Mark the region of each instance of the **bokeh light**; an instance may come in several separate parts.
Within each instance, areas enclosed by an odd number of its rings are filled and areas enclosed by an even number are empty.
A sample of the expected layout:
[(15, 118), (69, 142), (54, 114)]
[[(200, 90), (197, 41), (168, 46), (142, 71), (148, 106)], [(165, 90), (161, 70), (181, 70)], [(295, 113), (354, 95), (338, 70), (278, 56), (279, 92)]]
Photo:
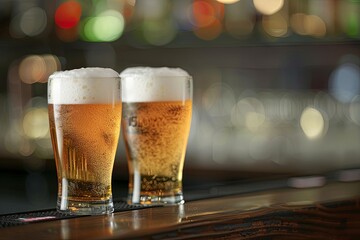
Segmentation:
[(134, 8), (136, 1), (137, 0), (127, 0), (123, 10), (123, 15), (125, 22), (130, 22), (131, 18), (132, 19), (134, 12)]
[(349, 106), (349, 116), (352, 121), (358, 125), (360, 125), (360, 95), (356, 95), (352, 100)]
[(218, 37), (222, 32), (222, 21), (224, 17), (224, 5), (220, 3), (214, 1), (204, 0), (195, 0), (192, 5), (192, 23), (194, 26), (193, 30), (195, 35), (199, 38), (205, 40), (212, 40)]
[(316, 37), (323, 37), (326, 33), (326, 25), (324, 21), (319, 16), (313, 15), (308, 15), (305, 19), (305, 32), (309, 35)]
[(146, 41), (152, 45), (159, 46), (161, 46), (169, 43), (175, 38), (177, 33), (176, 24), (172, 21), (169, 19), (164, 19), (160, 20), (149, 20), (145, 22), (144, 21), (143, 30), (143, 34)]
[(254, 5), (257, 11), (265, 15), (271, 15), (277, 12), (282, 8), (284, 4), (284, 0), (253, 0)]
[(225, 7), (225, 28), (228, 33), (232, 36), (236, 38), (242, 38), (251, 34), (255, 26), (256, 15), (254, 10), (252, 6), (250, 5), (248, 1), (241, 1), (231, 5)]
[(71, 28), (75, 26), (79, 23), (82, 12), (82, 8), (80, 3), (76, 1), (70, 0), (60, 4), (56, 10), (55, 15), (55, 22), (58, 27), (66, 29)]
[[(230, 166), (234, 163), (250, 168), (256, 163), (270, 163), (263, 167), (267, 172), (274, 165), (276, 171), (285, 165), (279, 163), (299, 163), (295, 169), (302, 164), (301, 160), (314, 163), (313, 159), (323, 159), (333, 151), (338, 152), (337, 160), (343, 156), (357, 157), (360, 153), (357, 146), (360, 121), (360, 60), (335, 63), (342, 54), (350, 53), (358, 58), (358, 52), (354, 48), (360, 35), (360, 0), (327, 1), (275, 0), (144, 0), (97, 0), (91, 1), (61, 0), (50, 4), (37, 1), (8, 1), (0, 11), (4, 29), (4, 45), (10, 44), (12, 48), (4, 50), (4, 61), (15, 61), (9, 68), (3, 83), (5, 93), (1, 93), (0, 112), (0, 142), (4, 143), (0, 150), (5, 153), (44, 158), (52, 153), (49, 132), (41, 128), (46, 108), (27, 104), (31, 98), (39, 94), (46, 95), (46, 84), (48, 76), (62, 67), (57, 56), (42, 53), (57, 52), (66, 68), (91, 66), (108, 67), (119, 69), (134, 64), (144, 64), (163, 65), (170, 56), (177, 60), (168, 63), (175, 66), (183, 61), (183, 67), (194, 73), (194, 78), (203, 80), (194, 82), (194, 124), (189, 146), (190, 152), (202, 164), (212, 163)], [(188, 62), (188, 53), (193, 50), (196, 58)], [(158, 50), (162, 53), (154, 60), (149, 56)], [(217, 55), (210, 60), (207, 48)], [(322, 53), (312, 59), (314, 49)], [(334, 136), (346, 140), (333, 143)], [(124, 49), (127, 55), (120, 56)]]
[(288, 30), (288, 24), (285, 18), (279, 13), (269, 16), (263, 16), (262, 20), (262, 24), (264, 31), (268, 34), (273, 37), (282, 37), (286, 35)]
[(59, 39), (65, 42), (72, 42), (78, 39), (78, 26), (73, 26), (75, 27), (65, 29), (63, 28), (56, 28), (56, 35), (57, 35)]
[(323, 91), (319, 91), (315, 96), (314, 101), (314, 107), (317, 109), (321, 109), (323, 113), (324, 112), (325, 112), (328, 118), (331, 119), (333, 118), (336, 112), (336, 102), (334, 98), (327, 92)]
[[(13, 118), (6, 132), (4, 144), (7, 151), (15, 155), (22, 156), (36, 156), (36, 158), (47, 159), (54, 156), (53, 155), (50, 137), (48, 117), (47, 104), (47, 99), (44, 97), (33, 97), (27, 99), (22, 112), (17, 118)], [(34, 162), (28, 163), (32, 165)]]
[(302, 13), (296, 13), (292, 15), (290, 19), (290, 23), (293, 30), (295, 32), (300, 35), (307, 35), (307, 30), (305, 25), (306, 21), (306, 14)]
[(334, 71), (331, 75), (329, 81), (329, 90), (332, 95), (339, 101), (345, 103), (350, 102), (354, 97), (360, 93), (360, 67), (357, 65), (351, 62), (342, 64), (337, 68)]
[(20, 27), (24, 34), (28, 36), (36, 36), (42, 33), (45, 29), (47, 25), (47, 16), (45, 11), (41, 8), (37, 7), (33, 7), (24, 12), (22, 15), (20, 23)]
[(299, 104), (297, 104), (298, 100), (297, 102), (296, 96), (289, 92), (289, 93), (282, 94), (279, 103), (279, 110), (280, 118), (284, 121), (286, 122), (295, 120), (298, 115), (298, 112)]
[(18, 14), (12, 18), (10, 23), (9, 30), (10, 35), (15, 38), (21, 38), (26, 36), (33, 37), (37, 36), (43, 33), (47, 26), (47, 15), (44, 9), (37, 7), (32, 7)]
[(291, 26), (294, 31), (295, 32), (300, 35), (307, 35), (317, 37), (322, 37), (326, 35), (327, 29), (326, 25), (323, 19), (322, 20), (319, 16), (313, 15), (307, 15), (303, 13), (296, 13), (291, 16), (290, 21)]
[(233, 125), (239, 128), (245, 128), (251, 131), (255, 132), (264, 124), (265, 120), (265, 110), (263, 105), (257, 98), (251, 97), (247, 97), (239, 100), (236, 105), (232, 108), (231, 113), (231, 121)]
[(237, 2), (241, 0), (216, 0), (219, 2), (225, 4), (232, 4)]
[(28, 84), (32, 84), (38, 82), (42, 83), (47, 82), (49, 76), (54, 72), (61, 69), (60, 62), (56, 56), (51, 55), (31, 55), (24, 58), (20, 63), (18, 72), (20, 77), (21, 81)]
[(31, 109), (30, 107), (26, 113), (23, 120), (23, 130), (25, 135), (29, 138), (33, 139), (42, 138), (48, 135), (49, 129), (48, 113), (46, 108), (37, 108)]
[(90, 17), (84, 21), (83, 32), (83, 36), (82, 36), (84, 40), (98, 42), (96, 41), (105, 42), (109, 42), (117, 40), (121, 36), (123, 32), (125, 23), (122, 15), (118, 11), (112, 10), (107, 10), (94, 17)]
[(35, 150), (35, 145), (30, 141), (22, 136), (15, 136), (15, 134), (9, 134), (11, 135), (7, 135), (8, 139), (6, 139), (5, 144), (7, 150), (12, 153), (18, 155), (25, 156), (25, 157), (29, 156), (33, 154)]
[(124, 28), (124, 19), (122, 15), (117, 11), (113, 10), (108, 10), (102, 13), (97, 17), (93, 27), (94, 27), (93, 32), (94, 30), (95, 37), (101, 41), (113, 41), (119, 38), (123, 32)]
[(32, 56), (25, 57), (21, 62), (19, 68), (19, 74), (20, 78), (24, 83), (31, 84), (39, 81), (44, 78), (45, 78), (46, 68), (44, 59), (40, 56), (38, 55), (30, 55)]
[(214, 19), (214, 21), (210, 24), (206, 26), (194, 29), (194, 34), (199, 38), (205, 40), (213, 40), (217, 38), (222, 32), (222, 25), (218, 19)]
[(307, 138), (312, 139), (318, 138), (323, 135), (326, 129), (325, 120), (326, 120), (323, 115), (320, 111), (314, 108), (310, 107), (307, 107), (302, 113), (300, 119), (300, 125), (303, 131)]
[(43, 54), (45, 55), (41, 55), (45, 63), (46, 70), (45, 68), (45, 74), (44, 78), (41, 79), (37, 82), (45, 83), (48, 81), (48, 77), (56, 71), (62, 70), (61, 69), (61, 64), (59, 59), (57, 56), (49, 54)]
[(203, 27), (208, 26), (214, 22), (216, 18), (216, 10), (214, 6), (212, 5), (210, 1), (196, 0), (195, 0), (193, 4), (192, 3), (193, 15), (193, 24), (197, 27)]
[(342, 1), (339, 5), (338, 17), (340, 25), (341, 28), (344, 33), (351, 37), (359, 38), (360, 36), (360, 5), (359, 1), (351, 0), (353, 1)]

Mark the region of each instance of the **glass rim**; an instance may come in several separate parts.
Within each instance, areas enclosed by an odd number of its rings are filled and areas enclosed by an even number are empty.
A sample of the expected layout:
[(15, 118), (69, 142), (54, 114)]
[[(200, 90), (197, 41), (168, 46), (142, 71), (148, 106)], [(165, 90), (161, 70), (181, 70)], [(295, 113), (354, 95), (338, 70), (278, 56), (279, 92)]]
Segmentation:
[(191, 76), (173, 76), (169, 75), (157, 76), (153, 76), (139, 75), (135, 74), (133, 75), (129, 74), (129, 75), (120, 76), (121, 79), (126, 79), (130, 78), (135, 79), (134, 81), (138, 80), (136, 79), (142, 79), (140, 80), (147, 79), (156, 81), (156, 79), (164, 79), (164, 78), (168, 79), (172, 79), (172, 78), (176, 79), (180, 78), (187, 79), (191, 79), (192, 81), (193, 77)]
[(115, 76), (111, 77), (110, 76), (106, 77), (79, 77), (63, 76), (58, 77), (56, 76), (50, 76), (49, 75), (48, 80), (61, 79), (70, 79), (77, 80), (82, 79), (80, 80), (87, 79), (91, 80), (96, 79), (96, 80), (103, 79), (121, 79), (121, 77), (120, 76), (116, 76), (115, 78)]

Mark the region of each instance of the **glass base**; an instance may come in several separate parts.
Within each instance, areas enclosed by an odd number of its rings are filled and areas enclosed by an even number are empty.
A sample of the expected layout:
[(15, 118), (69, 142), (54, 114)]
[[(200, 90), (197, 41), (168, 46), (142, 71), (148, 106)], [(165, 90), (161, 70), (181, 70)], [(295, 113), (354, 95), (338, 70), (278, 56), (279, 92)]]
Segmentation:
[(184, 199), (183, 198), (183, 194), (180, 194), (168, 196), (163, 196), (145, 195), (141, 195), (136, 197), (132, 194), (128, 194), (128, 204), (133, 205), (158, 206), (157, 205), (161, 206), (166, 205), (181, 205), (185, 203)]
[(64, 202), (64, 199), (58, 198), (57, 207), (57, 211), (61, 213), (64, 213), (72, 215), (99, 215), (110, 214), (114, 212), (114, 208), (112, 198), (108, 200), (104, 201), (91, 201), (87, 202), (79, 201), (65, 200)]

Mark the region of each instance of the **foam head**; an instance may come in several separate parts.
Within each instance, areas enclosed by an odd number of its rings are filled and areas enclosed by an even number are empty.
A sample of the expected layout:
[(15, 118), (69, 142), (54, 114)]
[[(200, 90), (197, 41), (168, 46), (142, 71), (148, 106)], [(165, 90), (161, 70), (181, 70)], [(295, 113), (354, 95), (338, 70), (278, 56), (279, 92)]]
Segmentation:
[(49, 77), (48, 88), (48, 104), (76, 104), (99, 103), (112, 103), (115, 101), (121, 101), (121, 97), (120, 82), (118, 73), (109, 68), (83, 68), (71, 70), (55, 72)]
[[(132, 68), (128, 68), (121, 72), (120, 76), (122, 80), (122, 98), (124, 102), (140, 102), (163, 101), (173, 101), (190, 99), (192, 94), (190, 76), (187, 72), (179, 68), (171, 68), (163, 67), (159, 68), (143, 67), (134, 67)], [(190, 91), (186, 90), (190, 88)]]

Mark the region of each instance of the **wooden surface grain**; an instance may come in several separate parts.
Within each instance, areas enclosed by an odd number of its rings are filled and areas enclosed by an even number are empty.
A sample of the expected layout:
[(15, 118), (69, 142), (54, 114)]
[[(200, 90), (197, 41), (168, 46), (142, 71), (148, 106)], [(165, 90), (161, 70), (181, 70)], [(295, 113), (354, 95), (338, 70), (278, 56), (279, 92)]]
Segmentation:
[(115, 213), (111, 215), (101, 216), (89, 216), (70, 219), (58, 220), (27, 224), (22, 226), (10, 227), (0, 229), (0, 239), (360, 239), (360, 181), (351, 183), (333, 183), (320, 188), (300, 189), (289, 188), (280, 190), (267, 191), (243, 195), (236, 195), (188, 202), (183, 205), (151, 208)]

